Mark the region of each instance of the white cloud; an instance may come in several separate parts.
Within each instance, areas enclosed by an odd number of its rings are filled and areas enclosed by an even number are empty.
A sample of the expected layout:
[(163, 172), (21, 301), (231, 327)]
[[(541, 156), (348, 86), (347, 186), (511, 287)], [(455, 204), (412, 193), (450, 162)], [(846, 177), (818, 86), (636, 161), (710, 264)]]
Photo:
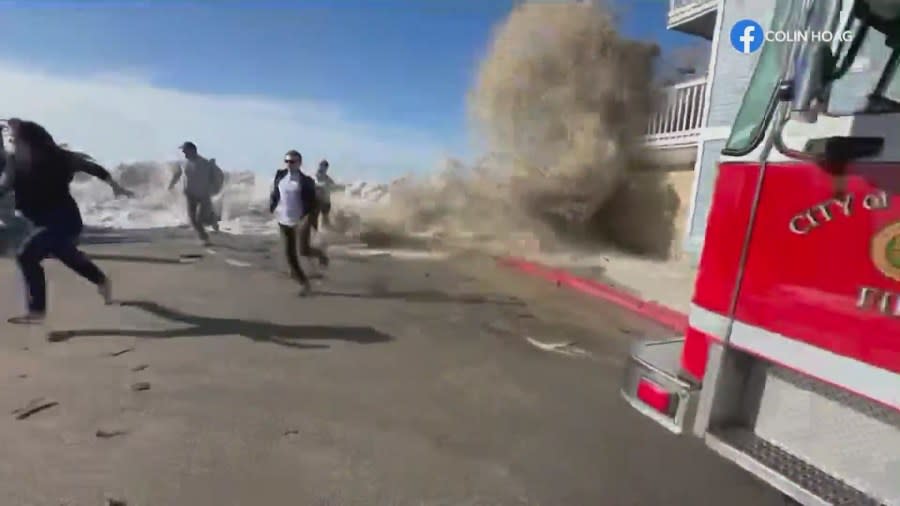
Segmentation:
[(47, 127), (57, 140), (86, 151), (105, 164), (141, 160), (169, 160), (180, 156), (177, 147), (185, 140), (195, 141), (203, 155), (216, 158), (227, 170), (253, 170), (267, 172), (278, 167), (285, 151), (294, 147), (302, 152), (307, 166), (313, 168), (321, 157), (328, 157), (337, 175), (352, 178), (387, 178), (412, 170), (430, 170), (444, 153), (438, 141), (411, 129), (370, 124), (351, 119), (335, 104), (298, 100), (282, 100), (252, 96), (202, 94), (162, 88), (151, 84), (148, 73), (139, 69), (78, 77), (60, 75), (15, 64), (0, 62), (0, 117), (20, 117), (36, 121)]

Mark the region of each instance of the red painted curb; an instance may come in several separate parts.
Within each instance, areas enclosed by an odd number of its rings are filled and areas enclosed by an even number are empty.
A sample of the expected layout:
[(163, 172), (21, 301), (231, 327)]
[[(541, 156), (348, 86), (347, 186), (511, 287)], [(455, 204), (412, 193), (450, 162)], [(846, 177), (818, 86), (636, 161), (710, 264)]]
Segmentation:
[(688, 315), (658, 303), (641, 299), (621, 289), (590, 279), (577, 276), (563, 269), (552, 268), (538, 263), (515, 257), (501, 257), (497, 259), (499, 265), (515, 269), (527, 274), (541, 278), (617, 305), (641, 316), (680, 333), (685, 332), (688, 326)]

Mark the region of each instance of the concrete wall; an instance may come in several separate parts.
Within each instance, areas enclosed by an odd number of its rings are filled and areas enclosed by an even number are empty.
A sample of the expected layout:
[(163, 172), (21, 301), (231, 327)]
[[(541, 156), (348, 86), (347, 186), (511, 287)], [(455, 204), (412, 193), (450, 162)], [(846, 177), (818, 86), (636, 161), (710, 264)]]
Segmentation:
[(655, 148), (649, 148), (650, 161), (653, 165), (662, 170), (684, 170), (684, 166), (692, 166), (696, 160), (698, 151), (695, 143), (684, 147), (663, 149)]
[(605, 217), (605, 232), (612, 243), (626, 251), (645, 256), (661, 259), (681, 258), (682, 254), (679, 238), (683, 231), (690, 200), (690, 188), (693, 180), (691, 166), (686, 166), (677, 171), (658, 169), (641, 170), (629, 174), (625, 183), (607, 204), (607, 211), (612, 213)]
[(695, 165), (699, 151), (695, 145), (685, 148), (662, 150), (657, 150), (654, 157), (655, 167), (656, 172), (662, 173), (663, 184), (668, 185), (672, 193), (671, 197), (676, 198), (676, 205), (672, 218), (672, 232), (668, 247), (668, 253), (671, 258), (682, 258), (685, 252), (682, 241), (690, 224), (690, 214), (692, 199), (692, 192), (695, 176)]
[(678, 198), (679, 204), (675, 214), (674, 225), (674, 236), (670, 246), (670, 255), (675, 259), (681, 258), (686, 253), (681, 240), (685, 235), (690, 216), (692, 190), (695, 174), (692, 164), (685, 166), (684, 170), (671, 171), (667, 173), (667, 181), (671, 186)]

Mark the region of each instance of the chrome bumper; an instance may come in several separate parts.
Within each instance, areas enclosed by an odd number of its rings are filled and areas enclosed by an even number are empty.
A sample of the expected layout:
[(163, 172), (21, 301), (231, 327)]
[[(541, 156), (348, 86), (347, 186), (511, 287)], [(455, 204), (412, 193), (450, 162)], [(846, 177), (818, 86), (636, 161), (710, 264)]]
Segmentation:
[[(621, 393), (625, 400), (641, 413), (651, 418), (673, 433), (681, 434), (694, 416), (699, 397), (699, 387), (680, 378), (678, 374), (684, 338), (663, 341), (648, 341), (634, 344), (626, 366)], [(643, 399), (640, 391), (649, 392), (658, 399), (664, 395), (667, 399), (666, 408), (654, 407)]]

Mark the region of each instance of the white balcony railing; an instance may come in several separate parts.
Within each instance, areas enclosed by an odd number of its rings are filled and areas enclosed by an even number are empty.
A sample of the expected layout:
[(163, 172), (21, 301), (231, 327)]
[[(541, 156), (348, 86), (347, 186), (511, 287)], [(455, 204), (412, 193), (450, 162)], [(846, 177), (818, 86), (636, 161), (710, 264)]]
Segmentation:
[(663, 91), (663, 103), (651, 117), (645, 138), (645, 142), (652, 147), (665, 148), (682, 147), (696, 144), (699, 140), (700, 133), (703, 126), (703, 115), (705, 94), (707, 82), (706, 76), (667, 87)]
[(687, 8), (691, 8), (695, 9), (703, 6), (710, 3), (716, 3), (716, 0), (669, 0), (670, 7), (669, 10), (671, 12), (682, 9)]
[(669, 0), (668, 25), (670, 29), (680, 24), (689, 22), (716, 10), (718, 6), (718, 0)]

